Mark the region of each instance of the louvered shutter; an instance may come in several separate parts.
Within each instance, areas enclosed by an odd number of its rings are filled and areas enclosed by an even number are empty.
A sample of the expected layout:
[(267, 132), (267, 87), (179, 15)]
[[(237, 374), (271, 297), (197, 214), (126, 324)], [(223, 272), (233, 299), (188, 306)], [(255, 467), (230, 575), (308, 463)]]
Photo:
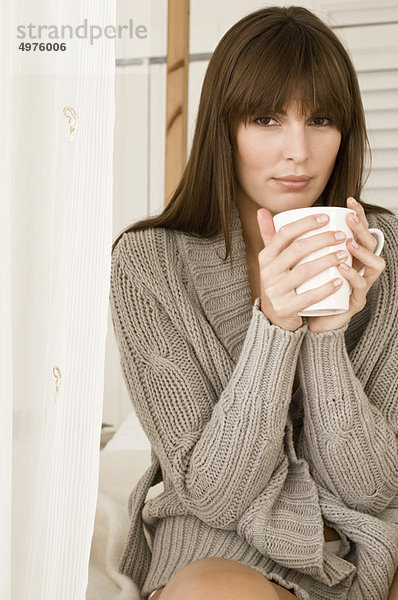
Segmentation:
[(333, 7), (328, 9), (326, 4), (324, 9), (327, 14), (329, 23), (348, 48), (358, 75), (366, 116), (367, 125), (372, 154), (372, 169), (364, 190), (364, 200), (390, 208), (398, 214), (398, 6), (388, 5), (375, 8), (367, 8), (358, 4), (358, 8)]

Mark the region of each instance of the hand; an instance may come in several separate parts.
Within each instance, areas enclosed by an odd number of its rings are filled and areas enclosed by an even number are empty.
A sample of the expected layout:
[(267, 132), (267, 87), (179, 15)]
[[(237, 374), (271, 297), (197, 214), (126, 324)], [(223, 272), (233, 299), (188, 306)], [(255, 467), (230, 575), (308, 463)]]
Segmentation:
[[(366, 297), (370, 288), (380, 275), (385, 267), (384, 259), (374, 254), (377, 243), (373, 235), (368, 230), (369, 226), (363, 207), (352, 198), (347, 198), (347, 207), (355, 210), (359, 219), (359, 224), (354, 220), (352, 212), (346, 217), (347, 223), (354, 234), (354, 238), (347, 239), (347, 248), (353, 257), (352, 266), (345, 270), (341, 263), (338, 268), (342, 276), (351, 283), (352, 291), (350, 297), (349, 307), (347, 311), (338, 315), (307, 317), (308, 330), (318, 333), (340, 328), (350, 321), (353, 315), (361, 311), (366, 306)], [(360, 276), (359, 272), (365, 266), (364, 276)], [(356, 239), (358, 243), (358, 249), (352, 244)]]
[(317, 250), (344, 242), (346, 236), (341, 240), (336, 240), (334, 231), (326, 231), (306, 238), (296, 239), (306, 232), (323, 227), (327, 221), (321, 223), (316, 220), (323, 213), (308, 216), (283, 226), (276, 233), (271, 213), (263, 207), (256, 212), (260, 231), (265, 247), (258, 255), (260, 274), (261, 296), (261, 310), (272, 323), (287, 330), (293, 331), (302, 326), (302, 320), (298, 313), (312, 304), (325, 298), (337, 290), (332, 281), (298, 295), (295, 289), (313, 276), (347, 259), (347, 255), (343, 258), (337, 258), (336, 251), (314, 260), (298, 265), (297, 264), (301, 259)]

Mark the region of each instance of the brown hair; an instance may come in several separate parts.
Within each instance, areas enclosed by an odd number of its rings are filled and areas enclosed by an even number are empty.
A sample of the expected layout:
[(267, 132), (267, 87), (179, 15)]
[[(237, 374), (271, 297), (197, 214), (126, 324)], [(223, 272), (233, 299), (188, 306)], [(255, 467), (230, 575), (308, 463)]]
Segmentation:
[[(366, 150), (370, 152), (362, 103), (356, 73), (346, 50), (331, 29), (306, 8), (292, 6), (264, 8), (247, 15), (229, 29), (219, 42), (209, 62), (202, 88), (191, 152), (182, 177), (168, 204), (159, 215), (139, 221), (121, 232), (112, 245), (112, 251), (123, 233), (151, 227), (160, 227), (179, 230), (201, 237), (211, 237), (223, 231), (226, 247), (226, 259), (231, 253), (229, 216), (234, 197), (235, 171), (233, 157), (237, 124), (249, 122), (250, 118), (281, 112), (294, 100), (298, 101), (303, 114), (315, 114), (319, 111), (331, 118), (342, 134), (341, 142), (334, 169), (322, 194), (315, 204), (345, 207), (348, 195), (359, 199), (364, 182), (364, 170)], [(387, 209), (360, 201), (366, 212), (395, 214)]]

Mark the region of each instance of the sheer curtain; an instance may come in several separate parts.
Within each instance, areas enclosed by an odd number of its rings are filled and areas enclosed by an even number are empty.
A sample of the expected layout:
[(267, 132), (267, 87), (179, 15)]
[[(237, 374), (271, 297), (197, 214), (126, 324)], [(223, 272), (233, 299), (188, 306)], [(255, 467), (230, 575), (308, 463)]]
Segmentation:
[(0, 290), (1, 311), (0, 316), (0, 487), (0, 597), (4, 600), (77, 600), (85, 598), (90, 550), (97, 495), (100, 434), (101, 429), (112, 232), (113, 151), (115, 42), (111, 27), (116, 21), (115, 0), (63, 2), (56, 0), (3, 0), (0, 10), (2, 33), (0, 44), (2, 134), (0, 139), (1, 157), (0, 245), (1, 253)]

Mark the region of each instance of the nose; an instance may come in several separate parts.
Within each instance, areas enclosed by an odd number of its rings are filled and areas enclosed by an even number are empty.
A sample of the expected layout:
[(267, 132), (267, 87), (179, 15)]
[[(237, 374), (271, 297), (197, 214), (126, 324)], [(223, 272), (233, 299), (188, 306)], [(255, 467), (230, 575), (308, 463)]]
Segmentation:
[(309, 153), (309, 148), (308, 129), (302, 124), (296, 124), (286, 128), (284, 139), (284, 146), (283, 150), (285, 159), (300, 163), (304, 162), (308, 159)]

